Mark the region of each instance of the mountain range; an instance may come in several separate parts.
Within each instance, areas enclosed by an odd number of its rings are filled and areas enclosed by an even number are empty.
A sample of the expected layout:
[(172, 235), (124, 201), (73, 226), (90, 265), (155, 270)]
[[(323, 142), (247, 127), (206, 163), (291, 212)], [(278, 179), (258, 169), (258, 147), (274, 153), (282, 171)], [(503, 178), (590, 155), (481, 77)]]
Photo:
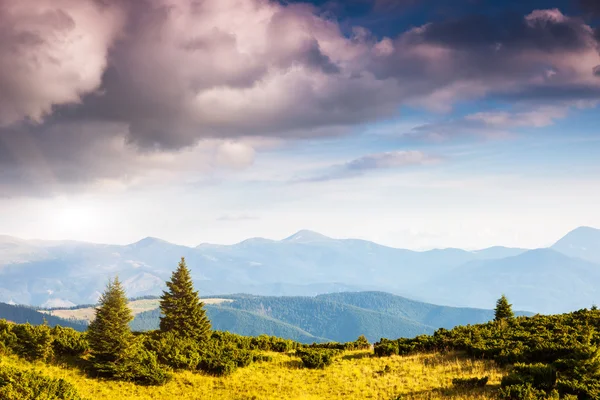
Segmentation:
[(422, 301), (446, 305), (491, 308), (495, 300), (504, 292), (518, 309), (546, 313), (562, 312), (590, 306), (600, 299), (600, 230), (583, 226), (569, 233), (547, 249), (529, 249), (495, 247), (474, 251), (449, 248), (426, 251), (415, 251), (389, 247), (359, 239), (335, 239), (310, 231), (301, 231), (281, 241), (254, 238), (232, 245), (202, 244), (196, 247), (179, 246), (156, 238), (147, 238), (129, 245), (109, 245), (67, 241), (23, 240), (0, 235), (0, 301), (51, 307), (95, 302), (110, 276), (118, 275), (123, 282), (129, 296), (158, 295), (181, 257), (185, 257), (196, 286), (202, 294), (212, 296), (227, 293), (250, 293), (256, 295), (312, 296), (325, 293), (356, 291), (385, 291)]

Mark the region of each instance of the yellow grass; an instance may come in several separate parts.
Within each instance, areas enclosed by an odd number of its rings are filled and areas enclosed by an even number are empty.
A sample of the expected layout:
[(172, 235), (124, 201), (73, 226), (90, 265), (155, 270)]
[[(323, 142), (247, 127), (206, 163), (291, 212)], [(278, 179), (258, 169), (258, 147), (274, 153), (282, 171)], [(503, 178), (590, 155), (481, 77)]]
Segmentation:
[[(94, 318), (95, 312), (93, 307), (86, 308), (84, 308), (69, 310), (70, 309), (41, 310), (41, 311), (60, 318), (69, 319), (85, 320), (90, 321)], [(145, 299), (139, 300), (132, 301), (128, 304), (134, 315), (136, 315), (142, 312), (151, 310), (159, 307), (159, 299)], [(210, 298), (201, 300), (206, 304), (216, 304), (234, 301), (230, 299)]]
[[(450, 399), (481, 400), (493, 398), (493, 390), (498, 385), (503, 372), (491, 362), (468, 360), (456, 354), (442, 355), (420, 355), (404, 357), (374, 358), (369, 351), (348, 352), (324, 370), (309, 370), (301, 367), (301, 361), (295, 356), (272, 353), (273, 362), (255, 363), (248, 367), (239, 369), (228, 377), (216, 378), (197, 373), (185, 372), (176, 373), (169, 384), (159, 387), (143, 387), (128, 383), (90, 379), (77, 370), (39, 363), (30, 364), (12, 357), (5, 358), (0, 362), (35, 369), (48, 376), (64, 378), (78, 388), (81, 395), (90, 400), (126, 400), (173, 399), (182, 400), (235, 399), (240, 400), (295, 399), (299, 400), (328, 399), (382, 399), (425, 400)], [(490, 381), (486, 390), (460, 391), (452, 389), (451, 379), (458, 377), (478, 377), (489, 376)], [(389, 372), (382, 372), (387, 364)]]

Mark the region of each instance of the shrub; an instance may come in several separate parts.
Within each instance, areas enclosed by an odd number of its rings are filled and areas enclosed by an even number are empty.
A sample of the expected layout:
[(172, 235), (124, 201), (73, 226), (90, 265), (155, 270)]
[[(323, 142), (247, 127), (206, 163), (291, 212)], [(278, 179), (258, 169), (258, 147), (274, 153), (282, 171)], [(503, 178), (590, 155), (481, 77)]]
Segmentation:
[(253, 359), (253, 362), (270, 362), (273, 360), (272, 356), (268, 355), (260, 354), (256, 354), (256, 353), (252, 355)]
[(383, 341), (374, 345), (374, 354), (379, 357), (398, 355), (399, 353), (398, 343), (394, 341)]
[(160, 385), (164, 384), (170, 380), (171, 376), (159, 363), (155, 353), (146, 349), (139, 340), (134, 343), (122, 353), (120, 358), (114, 361), (98, 361), (93, 363), (93, 367), (96, 373), (102, 376), (113, 379), (132, 382), (142, 385)]
[(533, 388), (549, 392), (555, 387), (557, 377), (555, 368), (553, 366), (539, 363), (535, 364), (516, 364), (508, 375), (502, 378), (501, 386), (504, 387), (508, 386), (530, 384)]
[(304, 349), (300, 350), (296, 350), (296, 353), (301, 359), (305, 368), (314, 369), (322, 369), (332, 364), (335, 355), (339, 354), (340, 350), (320, 349)]
[(498, 397), (503, 400), (548, 400), (547, 393), (541, 390), (535, 388), (529, 383), (524, 384), (514, 385), (503, 387), (498, 391)]
[(58, 356), (81, 356), (89, 350), (89, 344), (84, 333), (79, 332), (71, 328), (66, 328), (59, 326), (55, 326), (51, 331), (53, 339), (53, 346), (54, 354)]
[(479, 378), (475, 377), (471, 378), (456, 378), (451, 381), (454, 387), (465, 389), (471, 389), (484, 387), (488, 383), (489, 377), (485, 376), (487, 377)]
[(349, 343), (354, 347), (348, 350), (365, 350), (370, 348), (371, 346), (370, 342), (367, 339), (364, 335), (362, 335), (358, 337), (356, 341)]
[(201, 360), (200, 364), (198, 365), (198, 369), (210, 375), (219, 376), (223, 376), (231, 374), (236, 368), (234, 361), (224, 359), (216, 358), (212, 358), (208, 357)]
[(13, 343), (13, 347), (12, 349), (16, 354), (29, 360), (45, 360), (50, 358), (53, 353), (53, 346), (52, 348), (53, 337), (51, 333), (51, 329), (47, 325), (33, 326), (27, 323), (28, 324), (15, 324), (11, 330), (16, 337), (16, 342)]
[(238, 367), (245, 367), (251, 364), (253, 360), (253, 354), (248, 350), (238, 348), (214, 341), (206, 343), (201, 347), (200, 352), (201, 360), (197, 368), (207, 374), (221, 376), (230, 374)]
[(9, 366), (0, 366), (0, 399), (7, 400), (29, 400), (44, 399), (67, 400), (82, 400), (74, 386), (63, 379), (56, 379), (50, 378), (33, 371), (20, 370)]
[(159, 362), (172, 368), (177, 369), (181, 369), (196, 370), (201, 358), (199, 346), (197, 342), (191, 339), (177, 337), (175, 333), (171, 332), (162, 333), (158, 331), (151, 336), (146, 338), (145, 345), (147, 349), (155, 353)]
[(2, 319), (0, 322), (0, 354), (7, 354), (13, 351), (15, 347), (18, 340), (16, 336), (12, 331), (13, 324), (7, 321)]

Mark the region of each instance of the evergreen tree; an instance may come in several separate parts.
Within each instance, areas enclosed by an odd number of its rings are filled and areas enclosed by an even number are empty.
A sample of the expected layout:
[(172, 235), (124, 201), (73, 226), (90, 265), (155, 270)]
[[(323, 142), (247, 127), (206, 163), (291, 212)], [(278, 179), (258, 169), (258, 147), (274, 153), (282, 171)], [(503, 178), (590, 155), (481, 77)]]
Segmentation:
[(181, 337), (194, 339), (200, 341), (208, 339), (211, 333), (211, 325), (206, 315), (204, 304), (200, 299), (197, 291), (194, 291), (193, 285), (189, 270), (185, 263), (185, 259), (182, 257), (177, 269), (173, 273), (170, 281), (166, 283), (168, 288), (161, 297), (160, 306), (162, 314), (160, 321), (160, 330), (163, 332), (172, 332)]
[(133, 338), (129, 325), (133, 318), (132, 312), (128, 306), (128, 301), (123, 288), (117, 277), (113, 281), (109, 281), (105, 291), (101, 296), (99, 300), (99, 305), (95, 311), (95, 317), (88, 327), (88, 337), (94, 363), (111, 363), (117, 361), (131, 345)]
[(503, 294), (496, 304), (495, 312), (495, 316), (494, 320), (497, 321), (513, 318), (514, 314), (512, 310), (512, 305), (508, 301), (505, 295)]

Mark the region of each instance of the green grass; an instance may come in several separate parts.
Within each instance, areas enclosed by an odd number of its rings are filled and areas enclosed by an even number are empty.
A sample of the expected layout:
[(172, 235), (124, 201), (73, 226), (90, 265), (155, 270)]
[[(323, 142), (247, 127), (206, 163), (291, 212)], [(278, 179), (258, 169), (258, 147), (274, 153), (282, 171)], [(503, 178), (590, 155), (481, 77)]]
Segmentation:
[[(404, 357), (398, 356), (380, 358), (372, 357), (372, 351), (345, 352), (324, 370), (311, 370), (303, 368), (300, 359), (292, 354), (269, 353), (273, 358), (272, 362), (254, 363), (248, 367), (238, 369), (230, 376), (218, 378), (188, 371), (175, 373), (173, 380), (164, 386), (156, 387), (137, 386), (130, 383), (94, 379), (73, 368), (43, 363), (30, 363), (12, 356), (1, 358), (0, 364), (8, 364), (21, 368), (34, 369), (49, 377), (63, 378), (77, 387), (81, 396), (90, 400), (124, 400), (175, 399), (180, 400), (261, 399), (296, 399), (301, 400), (342, 398), (347, 399), (455, 399), (476, 400), (491, 399), (505, 371), (497, 367), (493, 362), (468, 359), (456, 353), (443, 355), (439, 354), (422, 354)], [(452, 379), (489, 376), (490, 380), (487, 388), (470, 391), (462, 391), (452, 388)]]

